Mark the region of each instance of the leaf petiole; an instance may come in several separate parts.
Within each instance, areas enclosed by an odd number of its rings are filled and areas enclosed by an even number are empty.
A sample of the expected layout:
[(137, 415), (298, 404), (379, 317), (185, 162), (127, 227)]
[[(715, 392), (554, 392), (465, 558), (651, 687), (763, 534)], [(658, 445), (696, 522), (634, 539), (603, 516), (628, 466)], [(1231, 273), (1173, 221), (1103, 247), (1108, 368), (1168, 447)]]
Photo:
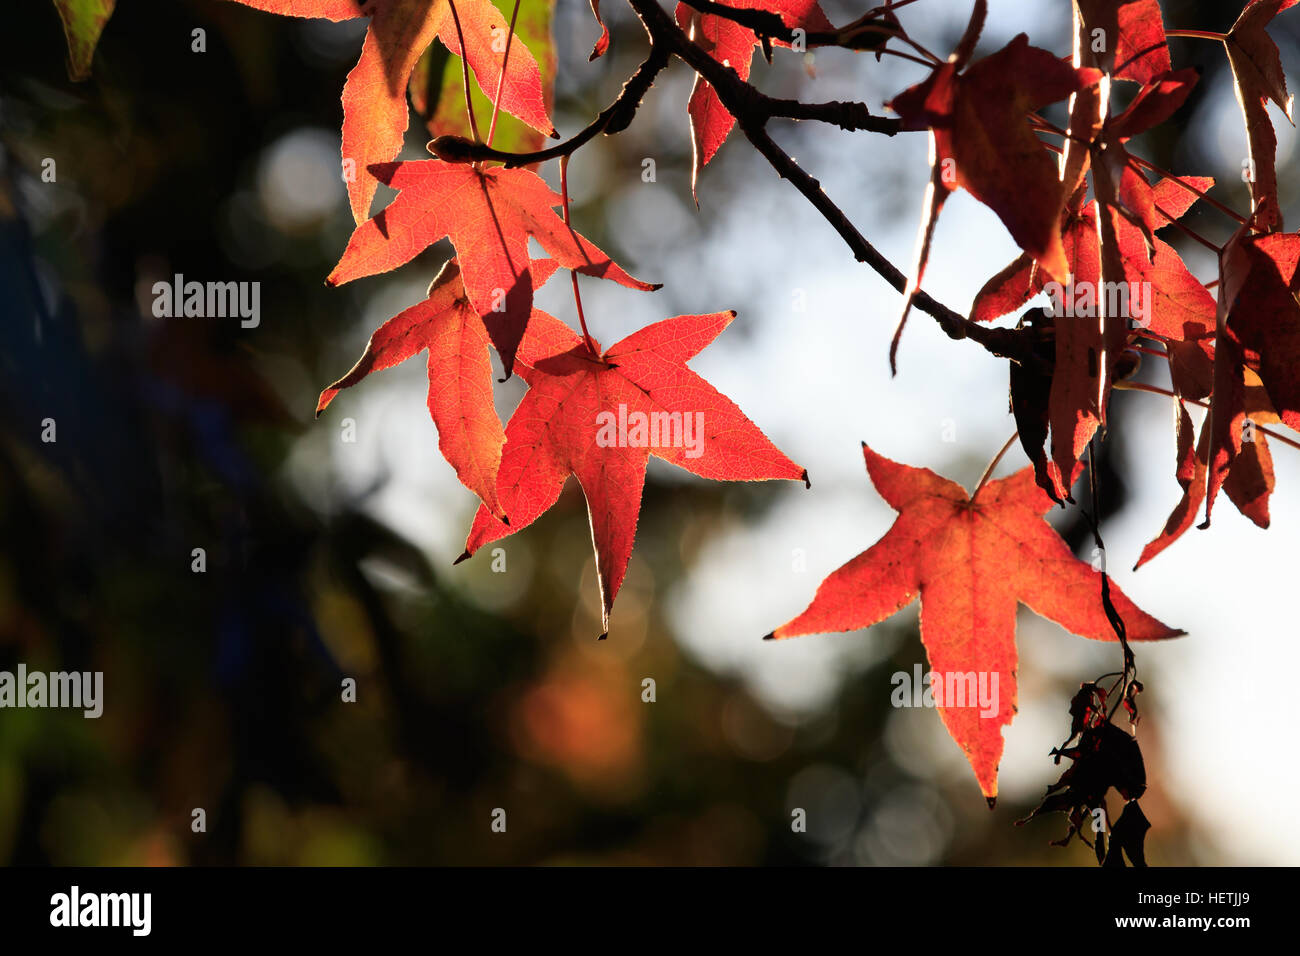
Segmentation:
[(470, 130), (475, 142), (481, 142), (472, 102), (466, 44), (455, 0), (449, 0), (449, 5), (457, 35), (460, 51), (463, 93)]
[[(599, 361), (601, 357), (588, 330), (579, 290), (578, 273), (574, 270), (570, 270), (575, 305), (585, 343), (593, 358)], [(561, 189), (563, 212), (563, 222), (572, 229), (570, 222), (570, 205), (567, 184), (567, 171), (570, 155), (565, 155), (560, 158)]]
[(505, 44), (500, 74), (493, 102), (493, 109), (486, 144), (490, 146), (496, 129), (511, 47), (521, 0), (515, 0)]

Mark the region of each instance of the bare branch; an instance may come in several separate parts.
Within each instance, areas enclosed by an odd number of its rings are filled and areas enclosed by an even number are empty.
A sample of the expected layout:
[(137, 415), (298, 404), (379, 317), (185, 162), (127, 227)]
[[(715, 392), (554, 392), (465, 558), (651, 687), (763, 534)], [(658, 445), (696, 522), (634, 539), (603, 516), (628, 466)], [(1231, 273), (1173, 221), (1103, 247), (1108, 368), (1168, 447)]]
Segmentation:
[[(767, 120), (777, 114), (767, 108), (770, 99), (740, 79), (734, 70), (718, 62), (686, 36), (655, 0), (627, 0), (650, 35), (652, 47), (666, 48), (684, 61), (711, 85), (744, 134), (781, 177), (790, 181), (822, 215), (844, 240), (858, 261), (865, 262), (901, 294), (906, 288), (907, 278), (866, 239), (822, 189), (819, 182), (804, 170), (772, 140), (765, 128)], [(971, 338), (993, 354), (1019, 361), (1031, 360), (1025, 350), (1024, 339), (1015, 330), (989, 327), (974, 322), (939, 302), (923, 291), (917, 291), (913, 303), (914, 307), (932, 316), (949, 337), (954, 339)]]

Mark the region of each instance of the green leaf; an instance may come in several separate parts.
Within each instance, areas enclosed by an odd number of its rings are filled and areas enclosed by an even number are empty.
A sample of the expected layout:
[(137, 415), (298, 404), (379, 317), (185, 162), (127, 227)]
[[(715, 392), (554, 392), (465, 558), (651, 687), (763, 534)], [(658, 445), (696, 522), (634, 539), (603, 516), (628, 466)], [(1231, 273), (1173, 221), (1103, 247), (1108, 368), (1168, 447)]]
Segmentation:
[(114, 9), (115, 0), (53, 0), (62, 22), (69, 52), (68, 71), (71, 81), (81, 81), (88, 78), (95, 49), (101, 34)]

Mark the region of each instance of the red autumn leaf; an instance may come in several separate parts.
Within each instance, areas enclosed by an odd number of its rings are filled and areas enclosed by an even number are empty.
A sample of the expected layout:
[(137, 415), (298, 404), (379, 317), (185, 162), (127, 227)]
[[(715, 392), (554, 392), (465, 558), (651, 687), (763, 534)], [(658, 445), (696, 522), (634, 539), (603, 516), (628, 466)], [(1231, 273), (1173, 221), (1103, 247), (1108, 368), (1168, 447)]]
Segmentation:
[(1153, 187), (1153, 203), (1157, 210), (1157, 220), (1156, 229), (1160, 229), (1186, 214), (1195, 203), (1215, 185), (1214, 177), (1182, 176), (1177, 179), (1165, 178), (1158, 181)]
[(980, 0), (957, 51), (926, 80), (906, 90), (887, 104), (901, 116), (904, 129), (931, 129), (931, 179), (927, 186), (911, 279), (905, 293), (904, 308), (890, 348), (891, 369), (896, 369), (896, 352), (915, 292), (920, 288), (937, 219), (947, 196), (960, 185), (998, 215), (1018, 244), (1054, 275), (1067, 271), (1058, 221), (1066, 199), (1056, 163), (1028, 123), (1028, 114), (1096, 82), (1102, 74), (1092, 69), (1074, 69), (1046, 50), (1030, 46), (1026, 34), (1017, 35), (1005, 48), (959, 72), (972, 52), (982, 24), (986, 5)]
[(1279, 420), (1294, 429), (1300, 429), (1300, 299), (1300, 234), (1249, 235), (1249, 224), (1243, 225), (1224, 248), (1220, 258), (1221, 277), (1214, 361), (1205, 526), (1209, 524), (1217, 492), (1228, 478), (1234, 462), (1243, 449), (1243, 431), (1248, 409), (1247, 375), (1257, 375)]
[(610, 32), (608, 26), (604, 23), (599, 8), (600, 0), (589, 0), (593, 15), (603, 32), (596, 42), (589, 57), (589, 62), (593, 61), (606, 53), (610, 44)]
[(1183, 497), (1173, 510), (1160, 534), (1145, 546), (1134, 568), (1135, 571), (1167, 548), (1192, 526), (1205, 495), (1205, 470), (1208, 451), (1209, 427), (1203, 427), (1199, 441), (1193, 446), (1193, 423), (1184, 405), (1178, 401), (1176, 425), (1176, 478), (1184, 490)]
[(1229, 311), (1228, 324), (1239, 339), (1251, 368), (1255, 370), (1280, 418), (1290, 428), (1300, 430), (1300, 273), (1300, 233), (1276, 234), (1241, 238), (1240, 244), (1246, 255), (1248, 272)]
[(1143, 86), (1124, 111), (1108, 120), (1109, 134), (1114, 141), (1123, 142), (1166, 121), (1183, 105), (1199, 78), (1197, 71), (1193, 68), (1186, 68), (1182, 70), (1162, 73)]
[(1288, 93), (1278, 48), (1266, 31), (1266, 27), (1277, 14), (1296, 5), (1300, 0), (1250, 0), (1225, 38), (1225, 46), (1234, 80), (1235, 91), (1244, 117), (1253, 172), (1250, 182), (1253, 209), (1257, 214), (1257, 223), (1260, 228), (1281, 228), (1282, 222), (1277, 196), (1276, 162), (1276, 136), (1265, 105), (1270, 98), (1293, 123), (1292, 98)]
[(1247, 425), (1244, 424), (1242, 449), (1233, 462), (1223, 486), (1224, 492), (1241, 513), (1263, 530), (1270, 526), (1269, 501), (1275, 486), (1273, 463), (1266, 433), (1259, 429), (1259, 425), (1276, 423), (1280, 420), (1273, 410), (1262, 387), (1248, 385), (1246, 389)]
[[(1201, 398), (1209, 392), (1215, 300), (1188, 270), (1174, 248), (1157, 238), (1149, 260), (1144, 235), (1136, 226), (1121, 217), (1112, 217), (1129, 289), (1150, 289), (1140, 325), (1167, 340), (1176, 389), (1188, 397)], [(1096, 318), (1078, 315), (1057, 317), (1054, 324), (1055, 360), (1047, 403), (1052, 436), (1051, 462), (1043, 462), (1041, 448), (1025, 450), (1050, 485), (1043, 489), (1062, 499), (1070, 489), (1062, 476), (1071, 472), (1102, 420), (1110, 383), (1101, 376), (1102, 329)], [(1064, 287), (1068, 277), (1079, 287), (1096, 290), (1100, 275), (1095, 200), (1076, 213), (1067, 211), (1062, 237), (1068, 260), (1066, 278), (1057, 279), (1040, 268), (1024, 253), (986, 283), (972, 304), (971, 318), (988, 322), (1024, 306), (1053, 279)], [(1180, 218), (1196, 200), (1197, 194), (1167, 178), (1150, 187), (1142, 182), (1143, 205)], [(1184, 182), (1205, 193), (1214, 183), (1209, 177), (1187, 177)], [(1074, 312), (1096, 310), (1095, 293), (1089, 299), (1069, 303)], [(1156, 212), (1153, 224), (1156, 230), (1168, 224), (1169, 220)]]
[[(1209, 395), (1212, 380), (1213, 340), (1216, 307), (1214, 297), (1188, 269), (1174, 248), (1156, 237), (1148, 255), (1148, 236), (1129, 220), (1115, 217), (1115, 226), (1126, 278), (1132, 289), (1149, 289), (1150, 297), (1139, 327), (1162, 338), (1169, 353), (1171, 376), (1175, 391), (1185, 398), (1199, 399)], [(1163, 179), (1153, 186), (1147, 186), (1143, 178), (1141, 188), (1132, 191), (1138, 206), (1150, 210), (1152, 232), (1168, 224), (1170, 218), (1181, 218), (1199, 196), (1172, 179)], [(1205, 193), (1215, 181), (1208, 177), (1183, 177), (1183, 182)]]
[[(543, 148), (550, 126), (535, 128), (505, 111), (494, 111), (495, 88), (484, 89), (472, 79), (469, 86), (475, 121), (473, 126), (466, 106), (463, 63), (439, 45), (430, 45), (421, 56), (410, 77), (408, 92), (411, 105), (431, 137), (456, 136), (473, 140), (478, 129), (480, 137), (490, 138), (492, 147), (509, 152), (530, 152)], [(547, 116), (553, 111), (557, 62), (553, 31), (555, 0), (532, 0), (515, 10), (510, 0), (490, 0), (502, 14), (502, 22), (494, 25), (494, 48), (500, 58), (506, 58), (505, 47), (509, 46), (507, 87), (516, 80), (514, 57), (521, 50), (536, 62), (542, 91), (542, 100)], [(513, 38), (505, 33), (513, 17)]]
[[(359, 61), (348, 76), (343, 89), (342, 157), (356, 173), (348, 183), (349, 200), (356, 223), (367, 219), (377, 186), (374, 178), (365, 174), (371, 166), (392, 160), (401, 150), (408, 121), (407, 86), (414, 68), (433, 39), (437, 36), (453, 55), (461, 55), (461, 43), (448, 0), (232, 0), (246, 6), (281, 15), (342, 20), (371, 17)], [(491, 0), (456, 0), (456, 11), (465, 41), (467, 61), (482, 89), (495, 93), (500, 78), (504, 46), (501, 39), (510, 26)], [(513, 40), (499, 106), (545, 134), (555, 133), (547, 111), (539, 66), (518, 37)]]
[(515, 352), (529, 320), (536, 278), (530, 275), (529, 236), (534, 237), (561, 266), (646, 291), (659, 288), (631, 277), (602, 251), (564, 223), (554, 209), (562, 200), (534, 171), (498, 167), (478, 170), (471, 166), (433, 159), (373, 166), (375, 178), (400, 192), (390, 205), (355, 230), (340, 261), (326, 281), (333, 285), (394, 269), (448, 235), (456, 250), (468, 299), (478, 314), (498, 316), (488, 327), (508, 376), (512, 371)]
[(1149, 183), (1130, 160), (1125, 144), (1129, 139), (1166, 121), (1183, 105), (1199, 78), (1195, 70), (1190, 68), (1157, 76), (1142, 88), (1124, 112), (1106, 121), (1101, 134), (1100, 147), (1093, 150), (1094, 190), (1103, 203), (1112, 207), (1127, 220), (1140, 228), (1147, 243), (1152, 245), (1153, 235), (1162, 220), (1154, 210), (1154, 198)]
[[(1016, 710), (1017, 647), (1014, 633), (1019, 602), (1077, 635), (1096, 640), (1114, 640), (1101, 598), (1102, 575), (1075, 557), (1063, 539), (1040, 517), (1053, 503), (1035, 484), (1030, 467), (1004, 479), (989, 481), (972, 496), (959, 485), (931, 471), (899, 464), (875, 453), (864, 442), (863, 452), (871, 482), (899, 516), (881, 540), (824, 579), (807, 610), (772, 633), (773, 638), (865, 628), (884, 620), (920, 596), (920, 628), (931, 671), (937, 675), (987, 673), (987, 687), (998, 678), (995, 712), (983, 717), (980, 707), (940, 705), (939, 713), (950, 734), (966, 754), (984, 795), (991, 801), (997, 796), (997, 770), (1003, 748), (1002, 728), (1010, 723)], [(1112, 584), (1109, 592), (1131, 640), (1153, 640), (1181, 635), (1139, 609)]]
[(1072, 68), (1049, 51), (1030, 46), (1026, 34), (1020, 34), (1001, 50), (972, 64), (964, 73), (957, 73), (957, 62), (943, 63), (928, 79), (897, 96), (888, 105), (900, 115), (905, 129), (931, 129), (934, 138), (935, 162), (939, 167), (937, 204), (960, 185), (997, 214), (1018, 244), (1054, 274), (1065, 273), (1064, 253), (1058, 226), (1064, 200), (1056, 162), (1029, 125), (1027, 114), (1066, 97), (1101, 78), (1097, 70)]
[[(1102, 375), (1101, 356), (1105, 345), (1095, 306), (1100, 273), (1095, 201), (1076, 211), (1068, 211), (1062, 234), (1066, 270), (1055, 275), (1037, 266), (1026, 253), (992, 279), (978, 295), (973, 313), (985, 317), (1005, 306), (1018, 307), (1054, 282), (1054, 302), (1043, 311), (1051, 316), (1055, 341), (1053, 371), (1047, 389), (1047, 419), (1050, 426), (1050, 456), (1041, 447), (1025, 448), (1048, 495), (1059, 501), (1068, 497), (1077, 462), (1102, 421), (1102, 409), (1108, 386)], [(1082, 291), (1076, 300), (1075, 287)]]
[(1051, 460), (1048, 472), (1056, 483), (1056, 496), (1063, 499), (1069, 495), (1074, 468), (1103, 420), (1109, 384), (1103, 373), (1101, 355), (1108, 345), (1097, 311), (1097, 292), (1102, 277), (1097, 222), (1097, 204), (1092, 202), (1070, 221), (1062, 237), (1070, 272), (1059, 281), (1062, 285), (1072, 281), (1075, 287), (1094, 291), (1091, 310), (1080, 302), (1069, 305), (1076, 315), (1059, 315), (1055, 321), (1056, 339), (1054, 371), (1049, 401), (1049, 419), (1051, 430)]
[[(925, 191), (914, 258), (904, 296), (902, 312), (890, 344), (889, 359), (891, 374), (897, 374), (897, 352), (916, 293), (921, 287), (939, 214), (950, 191), (955, 189), (957, 180), (951, 156), (941, 159), (939, 133), (932, 128), (930, 140), (930, 178)], [(959, 71), (963, 69), (973, 54), (987, 16), (987, 0), (976, 0), (967, 26), (953, 53), (945, 64), (935, 70), (930, 79), (939, 93), (935, 97), (933, 92), (922, 95), (919, 102), (925, 109), (945, 110), (944, 97), (952, 98), (949, 92)], [(893, 103), (886, 104), (903, 114), (904, 125), (909, 122), (904, 110), (916, 108), (916, 104), (907, 107), (907, 97), (927, 84), (923, 83), (906, 91), (898, 97), (905, 103), (901, 108)], [(924, 124), (933, 125), (935, 120), (924, 118)]]
[[(749, 79), (753, 51), (758, 42), (753, 30), (717, 16), (699, 13), (685, 3), (678, 3), (675, 14), (678, 25), (717, 61), (734, 69), (742, 81)], [(687, 107), (691, 121), (693, 149), (692, 193), (695, 194), (699, 171), (712, 159), (735, 125), (735, 118), (723, 105), (711, 85), (698, 75)], [(729, 0), (727, 6), (737, 9), (763, 11), (778, 14), (787, 28), (826, 32), (834, 29), (816, 0)], [(789, 43), (777, 40), (776, 45), (790, 47)]]
[(633, 545), (648, 458), (652, 454), (704, 478), (726, 480), (807, 479), (806, 471), (779, 451), (736, 405), (684, 365), (704, 348), (733, 320), (735, 312), (670, 318), (639, 330), (595, 357), (580, 336), (554, 317), (538, 312), (530, 323), (516, 360), (529, 389), (508, 423), (497, 485), (500, 502), (511, 522), (506, 525), (480, 506), (467, 539), (463, 560), (487, 544), (527, 527), (556, 502), (569, 475), (576, 476), (587, 501), (602, 601), (602, 624), (607, 634), (610, 609), (622, 583)]
[[(1170, 515), (1159, 535), (1145, 546), (1134, 568), (1136, 570), (1166, 549), (1193, 525), (1207, 491), (1206, 478), (1211, 430), (1210, 419), (1206, 419), (1195, 447), (1192, 443), (1193, 422), (1181, 401), (1177, 407), (1177, 479), (1183, 490), (1183, 496)], [(1250, 441), (1242, 441), (1242, 451), (1231, 462), (1222, 488), (1239, 510), (1261, 528), (1267, 528), (1270, 524), (1268, 501), (1275, 483), (1271, 453), (1264, 433), (1253, 428)], [(1251, 411), (1251, 421), (1256, 424), (1275, 422), (1278, 417), (1268, 409), (1260, 387), (1247, 390), (1249, 405), (1253, 399), (1257, 410)]]
[[(316, 412), (318, 417), (343, 388), (352, 387), (373, 372), (390, 368), (421, 352), (428, 351), (428, 411), (439, 432), (439, 449), (465, 486), (476, 494), (494, 515), (504, 516), (496, 492), (496, 476), (505, 435), (494, 406), (487, 326), (497, 317), (493, 313), (483, 316), (469, 303), (456, 260), (448, 261), (430, 286), (427, 298), (387, 321), (372, 335), (360, 359), (348, 373), (321, 392)], [(540, 286), (557, 268), (552, 259), (532, 262), (532, 276)]]
[[(1101, 68), (1116, 78), (1146, 84), (1154, 77), (1171, 69), (1171, 64), (1160, 7), (1158, 0), (1075, 0), (1089, 32), (1082, 38)], [(1099, 40), (1103, 49), (1096, 51), (1094, 43)]]
[[(1155, 259), (1148, 264), (1146, 254), (1134, 243), (1131, 224), (1122, 221), (1119, 225), (1121, 245), (1127, 263), (1134, 271), (1130, 278), (1140, 275), (1152, 276), (1154, 300), (1151, 316), (1151, 329), (1162, 336), (1190, 341), (1212, 334), (1214, 301), (1203, 285), (1195, 280), (1172, 248), (1157, 239)], [(1045, 278), (1035, 272), (1032, 258), (1024, 253), (985, 283), (973, 301), (969, 316), (974, 321), (989, 322), (1022, 308), (1043, 289)], [(1198, 199), (1197, 194), (1172, 179), (1162, 179), (1152, 187), (1151, 205), (1177, 219), (1182, 217)], [(1185, 176), (1181, 180), (1203, 194), (1216, 182), (1212, 177)], [(1169, 224), (1170, 220), (1157, 211), (1156, 230)], [(1189, 277), (1200, 292), (1185, 288)], [(1095, 203), (1088, 206), (1095, 216)]]
[[(1170, 69), (1170, 60), (1159, 7), (1156, 0), (1075, 0), (1073, 23), (1073, 64), (1097, 69), (1115, 79), (1129, 79), (1149, 86), (1152, 79)], [(1115, 178), (1115, 184), (1108, 192), (1103, 182), (1094, 191), (1106, 201), (1120, 193), (1120, 179), (1126, 172), (1127, 153), (1121, 148), (1107, 150), (1117, 137), (1102, 138), (1103, 129), (1109, 122), (1110, 95), (1097, 84), (1085, 88), (1071, 98), (1068, 136), (1062, 144), (1061, 173), (1062, 195), (1072, 197), (1082, 184), (1089, 168), (1097, 164)], [(1135, 101), (1142, 102), (1144, 90)]]

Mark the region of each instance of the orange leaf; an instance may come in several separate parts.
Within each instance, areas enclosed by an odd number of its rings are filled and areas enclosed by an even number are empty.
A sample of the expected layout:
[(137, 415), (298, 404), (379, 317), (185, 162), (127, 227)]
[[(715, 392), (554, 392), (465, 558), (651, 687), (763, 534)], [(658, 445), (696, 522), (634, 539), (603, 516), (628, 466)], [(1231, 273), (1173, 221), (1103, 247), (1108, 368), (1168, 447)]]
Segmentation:
[(378, 180), (400, 191), (390, 205), (355, 230), (341, 259), (326, 281), (334, 285), (397, 268), (448, 235), (456, 249), (468, 300), (481, 316), (496, 316), (488, 328), (508, 376), (512, 370), (515, 352), (531, 314), (535, 280), (529, 272), (528, 236), (535, 238), (559, 265), (645, 291), (659, 288), (631, 277), (602, 251), (564, 223), (554, 209), (562, 200), (534, 171), (497, 167), (479, 171), (471, 166), (432, 160), (377, 165), (371, 168)]
[[(880, 541), (824, 579), (808, 609), (772, 633), (772, 638), (864, 628), (879, 623), (920, 596), (920, 630), (933, 674), (987, 674), (990, 689), (996, 673), (998, 691), (990, 714), (975, 706), (939, 705), (941, 720), (968, 758), (984, 795), (991, 801), (997, 796), (997, 770), (1003, 748), (1002, 728), (1011, 722), (1017, 707), (1015, 622), (1018, 602), (1076, 634), (1094, 640), (1115, 639), (1101, 600), (1102, 574), (1076, 558), (1064, 541), (1040, 516), (1053, 505), (1027, 468), (1005, 479), (989, 481), (971, 497), (961, 486), (928, 470), (902, 465), (879, 455), (863, 443), (863, 452), (871, 482), (899, 516)], [(1111, 597), (1131, 640), (1156, 640), (1181, 635), (1139, 609), (1112, 584)]]
[(519, 348), (517, 362), (529, 389), (508, 424), (496, 491), (511, 523), (506, 525), (481, 506), (474, 520), (461, 561), (487, 544), (527, 527), (556, 502), (569, 475), (576, 476), (587, 501), (602, 601), (602, 623), (607, 634), (609, 613), (623, 580), (633, 545), (648, 458), (652, 454), (702, 477), (718, 480), (806, 479), (806, 472), (776, 448), (736, 405), (684, 365), (710, 343), (734, 319), (734, 312), (670, 318), (635, 332), (596, 357), (579, 336), (554, 317), (537, 312)]
[[(428, 351), (428, 411), (439, 432), (439, 449), (465, 486), (474, 492), (494, 515), (505, 517), (496, 494), (496, 476), (505, 435), (494, 407), (488, 331), (484, 324), (494, 316), (482, 317), (468, 300), (457, 261), (448, 261), (430, 286), (427, 298), (384, 323), (371, 337), (360, 359), (348, 373), (321, 392), (316, 412), (318, 417), (342, 389), (353, 386), (373, 372), (390, 368), (421, 352)], [(533, 261), (531, 271), (535, 282), (542, 285), (557, 266), (552, 260)]]
[[(436, 35), (453, 54), (461, 55), (460, 42), (449, 0), (233, 0), (256, 9), (289, 16), (325, 18), (337, 21), (367, 16), (371, 19), (358, 63), (348, 75), (343, 91), (342, 154), (346, 170), (354, 174), (348, 179), (348, 194), (355, 222), (367, 219), (378, 184), (367, 172), (373, 165), (390, 161), (401, 151), (408, 122), (407, 88), (412, 72)], [(465, 39), (467, 61), (482, 89), (496, 92), (509, 22), (490, 0), (456, 0), (456, 10)], [(548, 135), (555, 132), (547, 111), (539, 67), (517, 36), (512, 45), (500, 107)]]

